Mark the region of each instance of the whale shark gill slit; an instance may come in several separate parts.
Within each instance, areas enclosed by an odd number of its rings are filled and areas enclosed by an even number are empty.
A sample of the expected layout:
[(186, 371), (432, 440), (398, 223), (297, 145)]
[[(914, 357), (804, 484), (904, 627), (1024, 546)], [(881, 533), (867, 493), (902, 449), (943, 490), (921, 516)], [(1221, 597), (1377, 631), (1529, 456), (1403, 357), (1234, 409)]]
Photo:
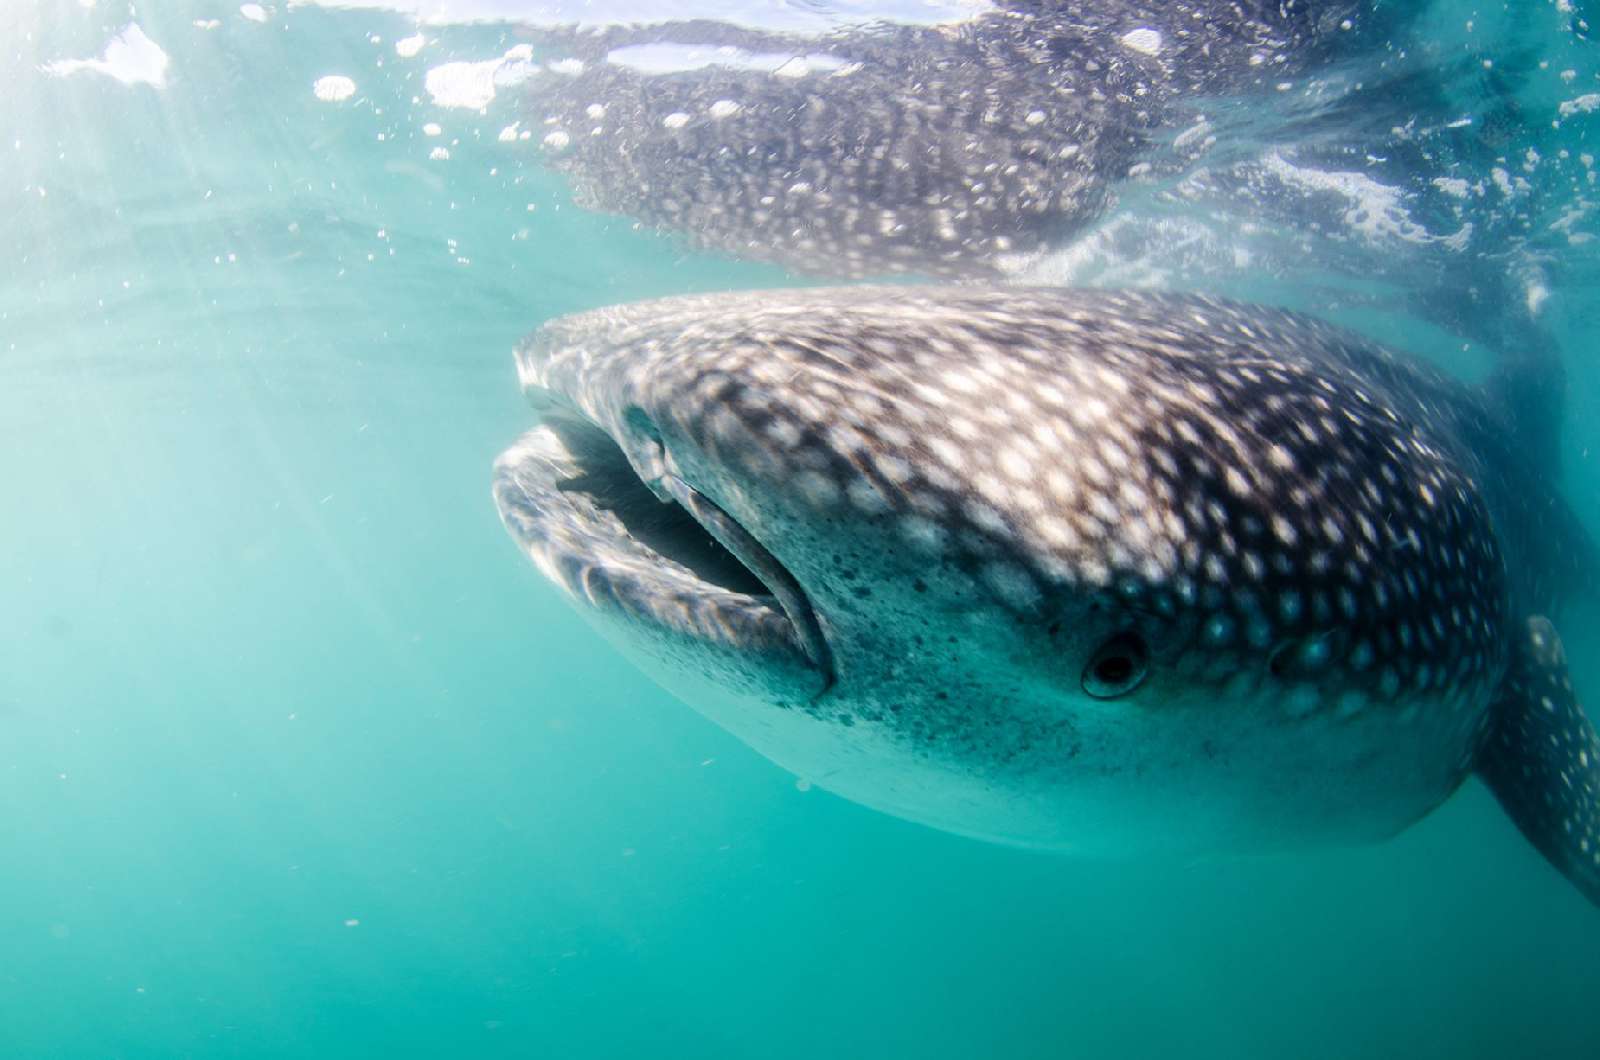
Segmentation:
[(831, 654), (814, 610), (797, 580), (770, 551), (725, 511), (674, 474), (666, 478), (665, 485), (678, 504), (688, 511), (701, 526), (756, 577), (777, 601), (792, 624), (808, 659), (823, 673), (825, 692), (833, 683)]
[(634, 472), (620, 447), (601, 429), (581, 420), (553, 416), (544, 424), (558, 434), (578, 463), (580, 473), (555, 483), (560, 492), (586, 494), (596, 508), (616, 516), (632, 539), (662, 556), (678, 562), (703, 581), (725, 589), (754, 596), (771, 595), (767, 585), (677, 502), (663, 503)]
[(770, 598), (794, 626), (794, 632), (807, 658), (823, 674), (823, 692), (832, 682), (831, 654), (814, 610), (797, 580), (768, 549), (719, 506), (675, 474), (664, 475), (661, 485), (668, 498), (660, 497), (639, 477), (620, 446), (600, 427), (572, 416), (553, 416), (545, 424), (559, 434), (581, 471), (554, 484), (561, 493), (585, 493), (597, 509), (615, 515), (631, 539), (663, 558), (680, 564), (708, 586), (756, 597)]

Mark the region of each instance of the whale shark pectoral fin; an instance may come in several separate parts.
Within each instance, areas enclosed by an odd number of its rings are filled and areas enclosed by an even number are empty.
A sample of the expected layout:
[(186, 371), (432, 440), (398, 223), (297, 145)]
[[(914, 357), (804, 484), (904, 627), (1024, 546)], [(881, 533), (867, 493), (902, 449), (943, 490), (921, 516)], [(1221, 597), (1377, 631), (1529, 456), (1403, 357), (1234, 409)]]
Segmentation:
[(1520, 633), (1503, 683), (1492, 707), (1490, 727), (1478, 757), (1477, 770), (1524, 835), (1595, 904), (1600, 906), (1600, 739), (1576, 697), (1560, 639), (1552, 623), (1542, 616), (1531, 616)]

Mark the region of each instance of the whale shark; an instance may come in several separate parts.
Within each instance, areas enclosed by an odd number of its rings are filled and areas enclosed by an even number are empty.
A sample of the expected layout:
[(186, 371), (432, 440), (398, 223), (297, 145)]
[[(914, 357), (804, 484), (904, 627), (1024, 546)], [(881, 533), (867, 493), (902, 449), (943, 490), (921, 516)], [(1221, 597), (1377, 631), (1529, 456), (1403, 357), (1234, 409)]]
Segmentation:
[(941, 829), (996, 842), (1086, 853), (1267, 851), (1382, 840), (1424, 817), (1473, 775), (1483, 778), (1523, 834), (1590, 899), (1600, 903), (1600, 746), (1568, 674), (1554, 618), (1596, 588), (1595, 548), (1521, 435), (1543, 432), (1552, 390), (1494, 378), (1474, 386), (1310, 315), (1196, 295), (1059, 288), (870, 285), (677, 297), (586, 312), (546, 322), (515, 351), (520, 380), (539, 422), (497, 459), (492, 493), (508, 532), (543, 574), (617, 647), (674, 694), (780, 766), (853, 801)]
[(1119, 184), (1152, 172), (1151, 147), (1195, 121), (1200, 101), (1274, 91), (1282, 80), (1387, 39), (1414, 6), (1338, 0), (1283, 5), (1275, 0), (1189, 0), (1160, 4), (1113, 0), (1067, 3), (1015, 0), (963, 22), (932, 26), (877, 24), (810, 38), (696, 20), (545, 37), (541, 44), (553, 58), (524, 89), (524, 110), (552, 167), (569, 176), (577, 204), (682, 235), (695, 245), (808, 273), (854, 279), (900, 273), (950, 280), (989, 279), (1015, 272), (1041, 253), (1070, 239), (1110, 209)]

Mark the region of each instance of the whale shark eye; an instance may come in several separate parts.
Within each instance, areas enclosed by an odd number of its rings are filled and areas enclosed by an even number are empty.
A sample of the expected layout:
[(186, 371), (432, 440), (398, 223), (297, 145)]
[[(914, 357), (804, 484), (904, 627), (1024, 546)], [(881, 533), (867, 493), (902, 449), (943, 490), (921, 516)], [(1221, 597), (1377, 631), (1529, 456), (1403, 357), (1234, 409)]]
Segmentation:
[(1112, 636), (1097, 648), (1084, 670), (1082, 677), (1082, 687), (1090, 696), (1103, 699), (1114, 698), (1127, 694), (1139, 686), (1148, 673), (1148, 652), (1144, 639), (1135, 633), (1121, 632)]

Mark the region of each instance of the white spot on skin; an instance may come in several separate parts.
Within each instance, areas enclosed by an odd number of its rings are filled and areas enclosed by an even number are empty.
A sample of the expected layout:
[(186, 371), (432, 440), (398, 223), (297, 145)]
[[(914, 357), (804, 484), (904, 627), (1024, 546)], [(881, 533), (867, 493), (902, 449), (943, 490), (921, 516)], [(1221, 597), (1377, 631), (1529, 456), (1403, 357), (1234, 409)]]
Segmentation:
[(553, 150), (561, 150), (567, 148), (570, 144), (570, 135), (562, 130), (556, 130), (546, 134), (542, 141), (544, 146)]
[(1109, 584), (1111, 577), (1111, 571), (1103, 561), (1091, 556), (1083, 561), (1077, 570), (1085, 583), (1094, 586), (1103, 586)]
[(1143, 54), (1152, 56), (1159, 53), (1163, 44), (1163, 39), (1161, 33), (1148, 27), (1143, 27), (1131, 31), (1123, 35), (1120, 40), (1123, 46), (1133, 51)]
[(1015, 492), (1012, 486), (997, 476), (990, 473), (980, 471), (973, 477), (972, 484), (977, 493), (994, 504), (1001, 506), (1009, 506)]
[(794, 481), (796, 489), (813, 507), (822, 508), (831, 507), (837, 504), (840, 498), (838, 486), (823, 473), (808, 470), (797, 475)]
[(965, 506), (966, 513), (971, 522), (988, 533), (999, 536), (1009, 533), (1009, 528), (1003, 516), (994, 508), (981, 502), (969, 501)]
[(967, 394), (976, 393), (982, 384), (960, 369), (949, 369), (942, 373), (940, 380), (946, 390), (954, 393)]
[(724, 99), (713, 102), (708, 109), (708, 114), (714, 119), (726, 119), (739, 113), (742, 109), (741, 103), (731, 100)]
[(846, 492), (852, 505), (858, 510), (869, 515), (877, 515), (888, 511), (890, 506), (886, 499), (871, 482), (865, 479), (855, 479), (849, 485)]
[(683, 112), (674, 112), (665, 116), (662, 120), (662, 124), (665, 128), (672, 129), (677, 129), (682, 128), (688, 124), (689, 120), (689, 115)]
[(878, 452), (873, 455), (874, 464), (881, 475), (892, 483), (902, 484), (910, 480), (912, 473), (911, 465), (901, 457), (885, 452)]
[(1001, 470), (1009, 477), (1018, 482), (1030, 482), (1035, 474), (1035, 465), (1031, 455), (1017, 448), (1010, 448), (1000, 453), (999, 462)]
[(421, 33), (396, 41), (394, 47), (396, 54), (402, 58), (412, 58), (416, 56), (427, 42), (425, 37)]
[(902, 535), (916, 548), (925, 554), (934, 555), (943, 551), (947, 538), (946, 532), (937, 524), (923, 517), (913, 515), (902, 518), (899, 525)]
[(1361, 691), (1354, 689), (1348, 689), (1339, 696), (1336, 705), (1336, 713), (1338, 717), (1343, 718), (1353, 717), (1363, 711), (1367, 705), (1367, 698)]
[(265, 9), (261, 5), (254, 3), (246, 3), (239, 7), (239, 14), (247, 20), (258, 23), (265, 23), (267, 16)]
[(1076, 548), (1080, 542), (1080, 538), (1076, 530), (1067, 521), (1057, 517), (1048, 515), (1039, 517), (1031, 526), (1047, 544), (1060, 549), (1069, 550)]
[(1221, 645), (1226, 643), (1231, 639), (1234, 627), (1233, 621), (1228, 616), (1219, 614), (1211, 617), (1204, 626), (1204, 635), (1206, 642), (1212, 645)]
[(934, 437), (927, 440), (928, 447), (935, 457), (948, 468), (960, 474), (966, 467), (966, 457), (964, 452), (952, 442), (942, 437)]
[(1301, 684), (1291, 689), (1285, 696), (1283, 701), (1285, 711), (1292, 717), (1303, 717), (1314, 711), (1320, 703), (1320, 695), (1315, 685)]
[[(1292, 589), (1283, 593), (1279, 599), (1279, 615), (1286, 622), (1293, 622), (1298, 619), (1302, 612), (1303, 606), (1302, 599), (1299, 593)], [(1324, 659), (1326, 655), (1326, 646), (1324, 642), (1318, 641), (1307, 647), (1303, 654), (1307, 661), (1317, 661), (1317, 656), (1312, 649), (1314, 644), (1321, 652)]]
[(1038, 589), (1032, 577), (1022, 568), (1010, 563), (998, 562), (984, 566), (983, 575), (985, 583), (1008, 605), (1019, 610), (1033, 606), (1039, 599)]
[(1045, 485), (1056, 499), (1062, 502), (1071, 502), (1078, 496), (1078, 485), (1075, 479), (1063, 469), (1052, 467), (1045, 475)]

